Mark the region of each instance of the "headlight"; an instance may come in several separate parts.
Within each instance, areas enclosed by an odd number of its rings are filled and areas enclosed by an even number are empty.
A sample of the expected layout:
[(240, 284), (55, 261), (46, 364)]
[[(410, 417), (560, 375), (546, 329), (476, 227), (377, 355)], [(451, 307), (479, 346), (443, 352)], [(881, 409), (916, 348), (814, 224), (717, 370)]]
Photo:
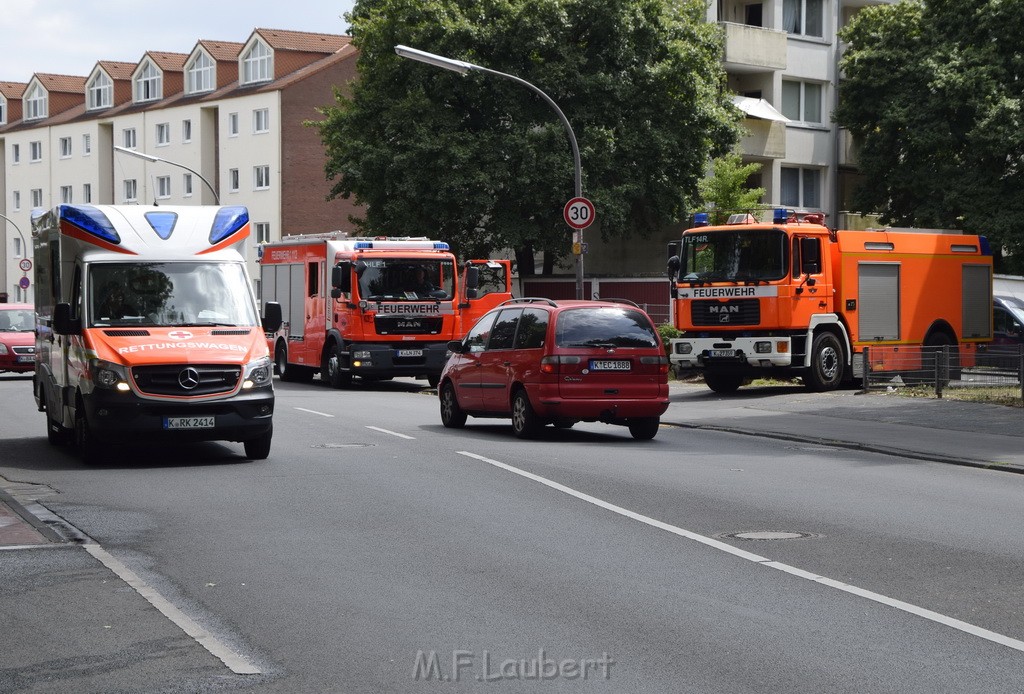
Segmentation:
[(371, 352), (368, 350), (359, 350), (352, 352), (351, 358), (356, 359), (371, 359)]
[(96, 360), (92, 362), (93, 382), (97, 387), (108, 389), (115, 389), (121, 391), (129, 391), (127, 372), (124, 366), (117, 364), (101, 360)]
[(273, 363), (269, 357), (262, 357), (246, 365), (244, 373), (243, 384), (243, 389), (247, 389), (255, 387), (263, 387), (272, 385)]
[(6, 345), (2, 343), (0, 343), (0, 355), (6, 355), (9, 353)]

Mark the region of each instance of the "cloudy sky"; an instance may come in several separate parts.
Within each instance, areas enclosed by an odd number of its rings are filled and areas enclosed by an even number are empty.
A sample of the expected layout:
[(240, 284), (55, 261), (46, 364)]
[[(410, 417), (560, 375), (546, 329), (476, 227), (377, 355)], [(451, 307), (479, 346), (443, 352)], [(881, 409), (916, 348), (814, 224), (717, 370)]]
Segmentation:
[(137, 62), (147, 50), (189, 53), (199, 39), (244, 42), (255, 27), (344, 34), (349, 26), (341, 16), (352, 9), (355, 0), (174, 0), (170, 2), (154, 2), (150, 0), (0, 0), (0, 47), (0, 81), (27, 82), (35, 72), (87, 76), (98, 60)]

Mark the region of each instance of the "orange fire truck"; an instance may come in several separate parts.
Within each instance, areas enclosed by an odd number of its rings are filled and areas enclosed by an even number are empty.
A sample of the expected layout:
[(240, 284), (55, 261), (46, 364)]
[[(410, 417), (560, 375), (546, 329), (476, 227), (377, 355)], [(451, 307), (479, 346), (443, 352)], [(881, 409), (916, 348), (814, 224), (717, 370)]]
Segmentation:
[(460, 269), (447, 243), (422, 237), (349, 237), (341, 231), (324, 234), (294, 236), (260, 248), (262, 300), (281, 303), (284, 321), (280, 330), (267, 337), (277, 372), (284, 381), (309, 381), (316, 373), (333, 388), (347, 387), (355, 376), (365, 381), (384, 380), (399, 376), (425, 378), (431, 386), (436, 385), (447, 356), (447, 341), (458, 339), (489, 309), (511, 297), (511, 262), (507, 260), (471, 260)]
[[(694, 227), (685, 231), (680, 242), (669, 245), (673, 325), (684, 333), (671, 341), (670, 360), (678, 373), (702, 373), (709, 388), (719, 393), (733, 392), (749, 378), (799, 375), (811, 390), (826, 391), (871, 372), (890, 372), (914, 367), (906, 361), (908, 352), (920, 360), (920, 346), (950, 346), (962, 366), (972, 365), (978, 344), (992, 340), (992, 255), (985, 237), (949, 232), (917, 230), (838, 231), (825, 228), (822, 215), (775, 210), (770, 222), (760, 222), (753, 213), (734, 214), (725, 225), (708, 226), (706, 213), (695, 214)], [(870, 361), (867, 367), (861, 354), (867, 347)]]

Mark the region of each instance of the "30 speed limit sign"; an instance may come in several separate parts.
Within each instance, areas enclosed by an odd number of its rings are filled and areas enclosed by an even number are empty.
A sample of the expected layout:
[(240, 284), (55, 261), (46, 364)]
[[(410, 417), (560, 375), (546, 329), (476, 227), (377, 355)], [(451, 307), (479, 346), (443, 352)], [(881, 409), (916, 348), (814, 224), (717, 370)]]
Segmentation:
[(595, 211), (593, 203), (588, 199), (581, 197), (577, 197), (568, 201), (565, 206), (563, 213), (564, 219), (569, 226), (575, 229), (583, 229), (588, 227), (593, 223), (595, 216)]

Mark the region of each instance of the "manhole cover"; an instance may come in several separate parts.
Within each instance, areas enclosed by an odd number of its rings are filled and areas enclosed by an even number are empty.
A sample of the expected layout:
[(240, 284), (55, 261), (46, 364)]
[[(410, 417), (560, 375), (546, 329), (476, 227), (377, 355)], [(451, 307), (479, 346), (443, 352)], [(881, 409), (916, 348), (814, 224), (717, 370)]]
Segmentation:
[(719, 536), (719, 537), (743, 540), (775, 540), (798, 539), (817, 537), (814, 533), (802, 532), (778, 531), (741, 531), (743, 532), (726, 533)]
[(371, 447), (377, 444), (365, 443), (321, 443), (319, 444), (312, 444), (310, 448), (327, 449), (350, 448), (357, 447)]

